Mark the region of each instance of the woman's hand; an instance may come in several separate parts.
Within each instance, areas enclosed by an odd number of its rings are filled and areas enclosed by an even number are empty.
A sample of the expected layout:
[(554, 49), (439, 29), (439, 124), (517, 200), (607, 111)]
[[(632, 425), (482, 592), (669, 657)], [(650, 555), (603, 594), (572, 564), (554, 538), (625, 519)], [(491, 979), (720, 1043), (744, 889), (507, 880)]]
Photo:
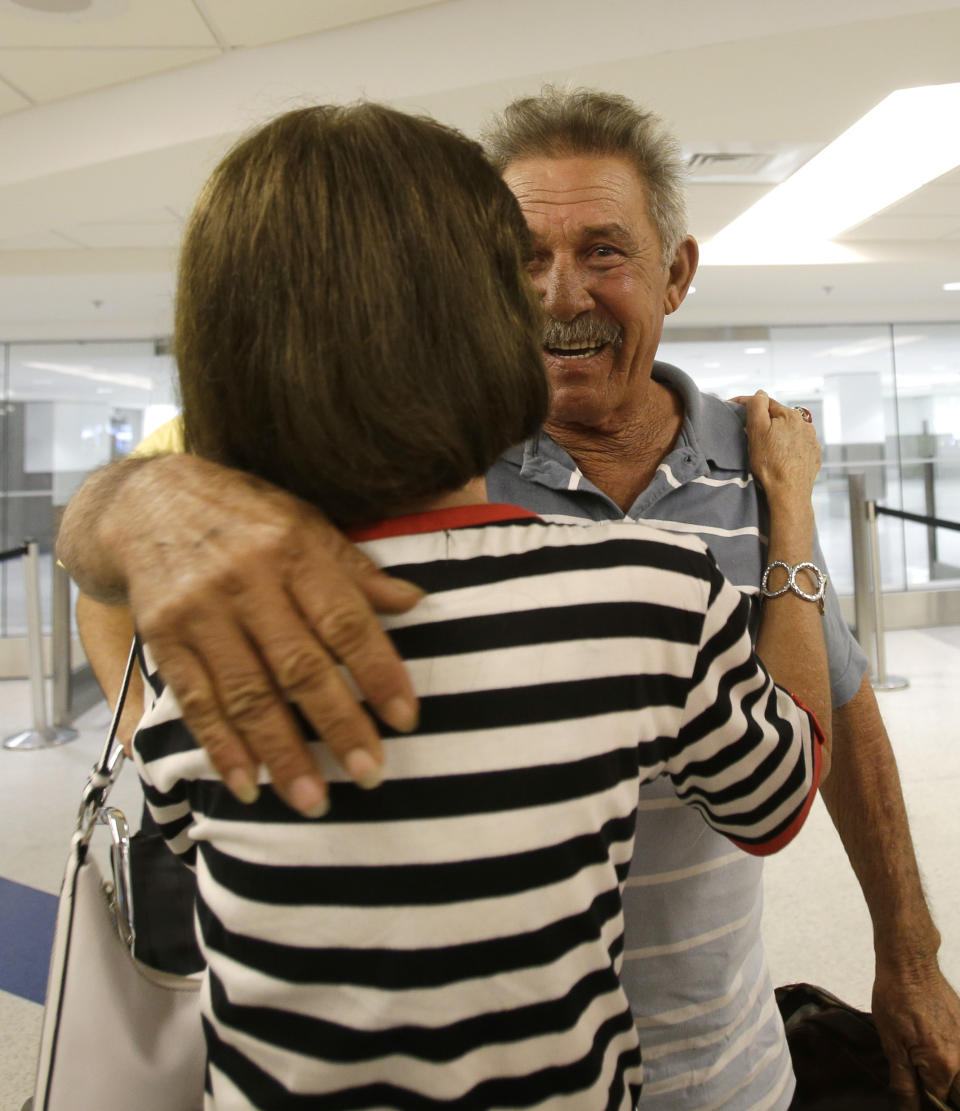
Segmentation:
[(747, 411), (746, 427), (751, 471), (762, 486), (769, 502), (791, 502), (799, 505), (808, 503), (821, 463), (820, 447), (813, 424), (798, 410), (780, 403), (760, 390), (751, 397), (739, 397), (732, 400), (744, 405)]

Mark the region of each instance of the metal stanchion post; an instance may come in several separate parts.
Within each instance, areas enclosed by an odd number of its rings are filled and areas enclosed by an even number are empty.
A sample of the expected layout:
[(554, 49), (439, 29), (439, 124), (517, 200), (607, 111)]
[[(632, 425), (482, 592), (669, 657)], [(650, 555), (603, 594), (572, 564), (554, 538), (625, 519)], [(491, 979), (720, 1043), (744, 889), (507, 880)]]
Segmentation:
[(871, 685), (875, 690), (892, 691), (905, 689), (910, 685), (906, 678), (887, 674), (884, 644), (884, 628), (882, 604), (882, 585), (879, 552), (879, 535), (875, 501), (869, 499), (866, 503), (867, 520), (870, 534), (876, 654), (876, 674), (871, 679)]
[[(935, 469), (933, 460), (929, 460), (923, 463), (925, 506), (924, 512), (926, 516), (933, 518), (937, 517), (936, 502)], [(929, 578), (932, 583), (937, 577), (936, 569), (938, 561), (938, 544), (936, 527), (927, 525), (928, 566)]]
[(855, 609), (855, 635), (867, 657), (870, 673), (875, 674), (877, 669), (875, 655), (875, 616), (870, 594), (870, 553), (866, 506), (866, 482), (864, 473), (848, 474)]
[(52, 662), (53, 684), (53, 725), (64, 734), (63, 741), (76, 736), (78, 732), (70, 726), (72, 673), (71, 664), (71, 630), (70, 579), (65, 569), (54, 558), (52, 576)]
[(47, 724), (42, 643), (41, 609), (39, 587), (39, 549), (36, 541), (27, 541), (23, 564), (26, 601), (27, 630), (29, 674), (33, 707), (33, 728), (8, 737), (3, 742), (6, 749), (34, 749), (50, 747), (64, 743), (77, 735), (75, 730), (65, 730)]

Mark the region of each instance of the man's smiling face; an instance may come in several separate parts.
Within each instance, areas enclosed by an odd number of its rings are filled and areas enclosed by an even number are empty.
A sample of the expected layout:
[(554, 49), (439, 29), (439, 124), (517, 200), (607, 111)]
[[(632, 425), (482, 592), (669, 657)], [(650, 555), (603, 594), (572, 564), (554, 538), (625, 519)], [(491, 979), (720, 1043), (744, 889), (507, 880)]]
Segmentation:
[(617, 428), (641, 406), (662, 330), (664, 315), (679, 306), (686, 288), (679, 292), (663, 262), (660, 238), (648, 214), (644, 183), (629, 162), (618, 156), (577, 156), (526, 158), (509, 164), (502, 176), (517, 198), (532, 233), (534, 255), (529, 269), (547, 314), (543, 355), (552, 390), (550, 425), (580, 425), (603, 431)]

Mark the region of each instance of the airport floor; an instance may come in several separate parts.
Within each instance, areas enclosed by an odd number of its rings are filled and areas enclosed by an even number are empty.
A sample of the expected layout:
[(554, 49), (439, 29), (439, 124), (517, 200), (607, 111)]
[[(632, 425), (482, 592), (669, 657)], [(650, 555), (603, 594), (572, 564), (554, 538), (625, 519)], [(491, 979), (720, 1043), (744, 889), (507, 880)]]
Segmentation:
[[(100, 746), (109, 715), (101, 702), (78, 718), (79, 738), (63, 746), (32, 752), (0, 750), (0, 1111), (18, 1111), (31, 1093), (56, 895), (80, 792)], [(931, 905), (943, 935), (941, 965), (956, 987), (960, 982), (960, 814), (960, 626), (896, 632), (886, 635), (888, 671), (910, 679), (909, 689), (877, 694), (899, 763), (913, 834)], [(872, 945), (869, 919), (842, 847), (819, 800), (799, 838), (766, 865), (765, 935), (774, 983), (812, 981), (863, 1008), (869, 1008), (872, 974)], [(5, 737), (29, 726), (30, 691), (26, 681), (0, 680), (0, 733)], [(112, 799), (132, 817), (138, 815), (138, 788), (131, 768), (124, 770)]]

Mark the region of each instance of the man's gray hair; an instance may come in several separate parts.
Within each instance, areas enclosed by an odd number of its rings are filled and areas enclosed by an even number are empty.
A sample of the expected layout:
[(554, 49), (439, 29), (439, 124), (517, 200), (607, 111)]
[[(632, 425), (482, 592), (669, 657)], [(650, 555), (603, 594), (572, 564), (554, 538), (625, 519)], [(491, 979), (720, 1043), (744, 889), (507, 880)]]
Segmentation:
[(684, 185), (684, 164), (679, 145), (656, 114), (641, 109), (625, 96), (588, 89), (564, 90), (547, 84), (538, 95), (515, 99), (484, 129), (482, 140), (489, 155), (502, 174), (511, 163), (530, 158), (578, 155), (623, 157), (635, 167), (645, 185), (648, 213), (660, 236), (665, 267), (671, 264), (679, 244), (688, 233)]

